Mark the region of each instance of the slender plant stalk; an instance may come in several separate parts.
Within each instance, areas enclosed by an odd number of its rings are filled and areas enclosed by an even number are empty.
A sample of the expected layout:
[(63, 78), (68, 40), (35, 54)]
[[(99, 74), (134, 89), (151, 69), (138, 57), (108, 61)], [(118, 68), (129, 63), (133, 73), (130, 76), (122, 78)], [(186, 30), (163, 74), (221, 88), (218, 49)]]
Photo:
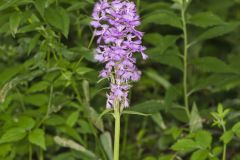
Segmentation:
[(116, 108), (115, 111), (114, 115), (115, 119), (115, 129), (114, 144), (114, 160), (119, 160), (119, 151), (120, 135), (120, 116), (121, 118), (120, 112), (118, 108)]
[(188, 117), (190, 117), (190, 112), (188, 98), (188, 88), (187, 84), (188, 74), (188, 68), (187, 70), (188, 63), (188, 37), (186, 21), (186, 17), (185, 13), (186, 9), (184, 3), (181, 10), (181, 13), (182, 23), (184, 38), (183, 36), (184, 40), (184, 51), (183, 60), (184, 64), (183, 77), (183, 83), (184, 97), (185, 109)]
[[(226, 160), (226, 154), (227, 148), (227, 144), (223, 142), (223, 151), (222, 160)], [(226, 128), (224, 124), (222, 125), (224, 133), (226, 132)]]
[(139, 13), (140, 11), (140, 2), (142, 1), (138, 0), (137, 1), (137, 9)]
[(29, 144), (29, 160), (32, 160), (32, 147), (30, 143)]

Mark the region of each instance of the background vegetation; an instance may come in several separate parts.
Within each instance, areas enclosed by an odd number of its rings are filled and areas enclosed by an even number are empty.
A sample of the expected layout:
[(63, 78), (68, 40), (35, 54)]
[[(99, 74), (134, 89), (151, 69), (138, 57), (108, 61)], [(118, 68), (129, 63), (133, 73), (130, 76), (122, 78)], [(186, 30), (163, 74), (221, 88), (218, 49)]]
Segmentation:
[[(135, 84), (131, 93), (131, 110), (152, 115), (147, 117), (123, 115), (122, 121), (120, 159), (125, 160), (220, 160), (226, 148), (226, 160), (240, 160), (240, 46), (240, 0), (196, 0), (188, 1), (188, 6), (183, 7), (180, 0), (137, 0), (136, 3), (142, 18), (142, 24), (139, 29), (145, 33), (144, 43), (147, 47), (149, 58), (146, 62), (137, 61), (143, 73), (141, 81)], [(112, 159), (113, 118), (107, 115), (98, 119), (99, 115), (105, 110), (105, 95), (108, 85), (107, 80), (99, 81), (98, 72), (102, 66), (93, 60), (94, 48), (93, 29), (89, 26), (94, 0), (0, 0), (0, 160), (77, 160)]]

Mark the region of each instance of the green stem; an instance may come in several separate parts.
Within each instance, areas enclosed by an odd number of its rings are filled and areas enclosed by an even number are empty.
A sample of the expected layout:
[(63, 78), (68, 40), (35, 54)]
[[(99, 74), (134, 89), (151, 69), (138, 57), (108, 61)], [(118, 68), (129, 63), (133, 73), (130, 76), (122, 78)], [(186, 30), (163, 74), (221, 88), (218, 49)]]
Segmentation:
[[(223, 142), (223, 151), (222, 160), (226, 160), (226, 156), (227, 144)], [(223, 130), (225, 134), (226, 130), (225, 124), (222, 124)]]
[(124, 153), (128, 150), (126, 148), (127, 144), (127, 140), (128, 126), (128, 122), (129, 118), (130, 117), (126, 116), (124, 118), (124, 130), (123, 137), (122, 150)]
[(222, 160), (226, 160), (226, 154), (227, 144), (224, 143), (223, 149), (223, 153)]
[(32, 147), (30, 143), (29, 146), (29, 160), (32, 160)]
[(181, 10), (181, 15), (183, 28), (184, 40), (184, 51), (183, 60), (184, 64), (183, 77), (183, 83), (184, 97), (185, 109), (188, 117), (190, 117), (190, 112), (188, 98), (188, 88), (187, 84), (188, 72), (187, 68), (188, 64), (188, 35), (187, 30), (186, 19), (185, 10), (186, 10), (184, 6), (183, 6)]
[(140, 0), (137, 0), (137, 10), (140, 14)]
[(117, 109), (116, 107), (114, 116), (115, 118), (115, 130), (114, 145), (114, 160), (119, 160), (119, 150), (120, 134), (120, 116), (121, 116), (118, 107)]
[(95, 30), (92, 34), (92, 36), (88, 45), (88, 48), (89, 50), (93, 42), (95, 35)]

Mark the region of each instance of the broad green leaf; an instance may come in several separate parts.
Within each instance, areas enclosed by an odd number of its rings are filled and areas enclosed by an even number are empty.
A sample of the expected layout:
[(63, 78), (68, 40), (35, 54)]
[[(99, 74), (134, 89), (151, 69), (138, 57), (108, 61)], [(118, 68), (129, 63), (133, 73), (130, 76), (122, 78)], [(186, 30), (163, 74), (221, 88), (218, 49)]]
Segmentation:
[(88, 106), (87, 110), (88, 114), (89, 117), (91, 121), (100, 131), (104, 131), (104, 127), (102, 119), (98, 119), (99, 115), (92, 107)]
[(7, 1), (1, 1), (0, 4), (0, 11), (3, 11), (1, 10), (7, 9), (7, 8), (12, 6), (18, 2), (20, 1), (18, 0), (13, 0), (9, 1), (5, 2)]
[(177, 85), (173, 86), (172, 86), (168, 88), (165, 94), (165, 98), (164, 99), (166, 110), (169, 110), (172, 105), (172, 103), (176, 100), (181, 96), (182, 92), (181, 89), (182, 91), (182, 84), (181, 86)]
[(21, 12), (17, 12), (13, 14), (12, 15), (10, 18), (9, 23), (10, 29), (13, 35), (13, 36), (17, 33), (19, 25), (20, 25), (21, 19), (22, 17)]
[(49, 99), (48, 95), (44, 94), (34, 94), (30, 95), (26, 95), (24, 98), (24, 101), (25, 103), (37, 106), (40, 106), (38, 107), (45, 105), (43, 104), (47, 104)]
[(44, 16), (46, 19), (46, 21), (57, 29), (61, 31), (66, 38), (68, 37), (70, 23), (70, 19), (68, 14), (66, 10), (60, 7), (50, 7), (45, 10)]
[(112, 140), (111, 136), (109, 132), (104, 132), (104, 133), (100, 135), (100, 139), (103, 147), (105, 151), (107, 154), (109, 160), (113, 160), (113, 153)]
[(161, 113), (156, 113), (151, 116), (153, 120), (160, 128), (164, 130), (165, 129), (167, 128), (163, 119)]
[(201, 131), (196, 132), (195, 139), (197, 145), (202, 149), (204, 149), (211, 148), (212, 138), (212, 136), (210, 132), (203, 130), (199, 130)]
[(149, 51), (149, 56), (151, 60), (167, 65), (178, 69), (182, 71), (183, 69), (183, 65), (182, 60), (179, 55), (179, 51), (178, 51), (177, 47), (173, 47), (175, 48), (170, 48), (163, 53), (165, 54), (159, 55), (159, 52), (152, 52), (150, 53)]
[(200, 115), (199, 114), (198, 109), (196, 104), (194, 102), (191, 113), (190, 112), (190, 117), (189, 124), (191, 133), (192, 132), (196, 131), (200, 129), (202, 129), (202, 120)]
[(220, 137), (220, 139), (223, 143), (228, 144), (232, 139), (234, 135), (233, 131), (231, 130), (227, 131)]
[(220, 156), (218, 155), (222, 154), (223, 148), (222, 146), (217, 146), (212, 149), (212, 154), (215, 156)]
[(199, 13), (198, 13), (194, 15), (189, 19), (189, 23), (200, 27), (208, 27), (216, 25), (222, 24), (224, 23), (222, 19), (216, 15), (211, 12), (201, 12)]
[(11, 79), (19, 73), (23, 68), (23, 66), (19, 65), (15, 65), (17, 66), (13, 66), (2, 69), (4, 70), (0, 69), (0, 78), (1, 76), (0, 81), (0, 86), (1, 86)]
[(237, 73), (237, 71), (236, 70), (232, 68), (223, 61), (217, 58), (213, 57), (201, 57), (203, 58), (199, 58), (193, 61), (196, 66), (202, 71), (206, 72), (221, 73)]
[(29, 45), (28, 52), (28, 56), (31, 52), (36, 46), (39, 41), (41, 35), (40, 34), (36, 34), (32, 39)]
[(232, 128), (232, 130), (239, 138), (240, 136), (240, 122), (236, 123)]
[(130, 108), (129, 110), (138, 112), (148, 114), (152, 114), (164, 109), (164, 105), (162, 101), (158, 100), (148, 100), (150, 101), (146, 101), (142, 103), (136, 105)]
[(94, 153), (86, 149), (86, 148), (72, 140), (64, 138), (57, 136), (56, 137), (55, 135), (54, 140), (58, 145), (72, 149), (73, 149), (82, 153), (92, 158), (92, 159), (96, 159), (96, 157)]
[(0, 158), (3, 157), (4, 157), (12, 151), (12, 145), (10, 144), (0, 144)]
[(40, 147), (44, 150), (46, 150), (45, 139), (45, 135), (44, 130), (40, 129), (37, 129), (33, 130), (33, 131), (29, 133), (28, 138), (28, 139), (31, 143), (36, 145)]
[(207, 150), (197, 150), (199, 151), (195, 151), (191, 156), (190, 160), (206, 160), (208, 157), (209, 151)]
[(181, 139), (179, 140), (174, 144), (173, 145), (171, 148), (175, 151), (187, 152), (193, 150), (197, 148), (197, 144), (192, 140), (190, 139)]
[[(149, 49), (151, 50), (158, 49), (159, 51), (158, 55), (159, 54), (163, 54), (166, 50), (167, 49), (172, 46), (175, 45), (176, 41), (179, 37), (180, 36), (171, 35), (163, 36), (159, 34), (155, 33), (149, 33), (144, 36), (144, 41), (145, 41), (150, 44), (156, 46), (154, 47), (158, 47), (156, 48), (150, 49), (149, 47), (148, 51)], [(149, 52), (151, 52), (150, 50)]]
[(165, 156), (160, 156), (159, 160), (174, 160), (175, 155), (163, 155)]
[(25, 116), (23, 116), (19, 118), (17, 124), (16, 122), (17, 127), (18, 127), (22, 128), (26, 130), (30, 130), (34, 127), (36, 122), (35, 123), (35, 119), (34, 121), (33, 118)]
[(73, 127), (76, 123), (79, 117), (79, 112), (78, 111), (74, 111), (76, 112), (71, 113), (67, 119), (66, 123), (68, 126)]
[(174, 103), (168, 108), (166, 108), (169, 113), (175, 117), (173, 118), (175, 118), (180, 121), (186, 123), (190, 122), (189, 121), (188, 117), (184, 108), (185, 107), (177, 104), (174, 104)]
[(39, 82), (37, 84), (37, 82), (32, 85), (27, 91), (29, 93), (33, 93), (42, 91), (46, 90), (49, 86), (50, 85), (49, 82), (45, 81), (41, 81)]
[(151, 70), (147, 70), (145, 73), (148, 77), (157, 82), (161, 85), (166, 89), (167, 89), (171, 86), (170, 82), (156, 72), (157, 71)]
[(220, 25), (209, 29), (201, 34), (201, 36), (200, 34), (194, 42), (197, 42), (209, 39), (218, 37), (226, 34), (231, 32), (236, 29), (239, 25), (239, 23), (228, 23), (226, 24)]
[(163, 11), (154, 12), (147, 15), (142, 18), (143, 19), (142, 22), (142, 26), (143, 28), (152, 23), (163, 25), (168, 25), (178, 28), (182, 28), (181, 19), (180, 21), (179, 15), (178, 17), (175, 13), (168, 10), (161, 10)]
[(44, 12), (46, 7), (47, 7), (47, 0), (35, 0), (34, 4), (36, 8), (42, 17), (44, 16)]
[(16, 127), (17, 128), (12, 128), (8, 130), (4, 133), (0, 139), (0, 144), (4, 143), (13, 142), (19, 141), (23, 139), (26, 135), (26, 130), (22, 128)]

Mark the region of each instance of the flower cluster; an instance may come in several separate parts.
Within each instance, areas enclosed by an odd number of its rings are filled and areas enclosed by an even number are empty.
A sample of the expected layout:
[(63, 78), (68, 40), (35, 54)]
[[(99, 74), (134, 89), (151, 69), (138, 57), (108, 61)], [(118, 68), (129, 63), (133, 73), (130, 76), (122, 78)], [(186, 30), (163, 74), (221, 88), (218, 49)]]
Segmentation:
[(110, 3), (106, 0), (100, 0), (100, 2), (95, 5), (92, 16), (94, 20), (90, 23), (95, 29), (94, 35), (98, 37), (97, 41), (98, 47), (96, 50), (95, 59), (100, 62), (105, 64), (105, 68), (101, 71), (100, 76), (103, 77), (111, 77), (111, 90), (109, 94), (107, 94), (107, 108), (110, 108), (114, 107), (114, 103), (118, 101), (122, 108), (129, 106), (128, 99), (128, 91), (130, 87), (129, 82), (132, 81), (137, 81), (140, 79), (141, 73), (136, 66), (136, 58), (132, 57), (134, 53), (141, 53), (143, 59), (147, 59), (147, 55), (143, 52), (146, 48), (141, 44), (142, 42), (143, 33), (135, 29), (140, 25), (140, 19), (137, 13), (135, 3), (121, 0), (112, 0)]

